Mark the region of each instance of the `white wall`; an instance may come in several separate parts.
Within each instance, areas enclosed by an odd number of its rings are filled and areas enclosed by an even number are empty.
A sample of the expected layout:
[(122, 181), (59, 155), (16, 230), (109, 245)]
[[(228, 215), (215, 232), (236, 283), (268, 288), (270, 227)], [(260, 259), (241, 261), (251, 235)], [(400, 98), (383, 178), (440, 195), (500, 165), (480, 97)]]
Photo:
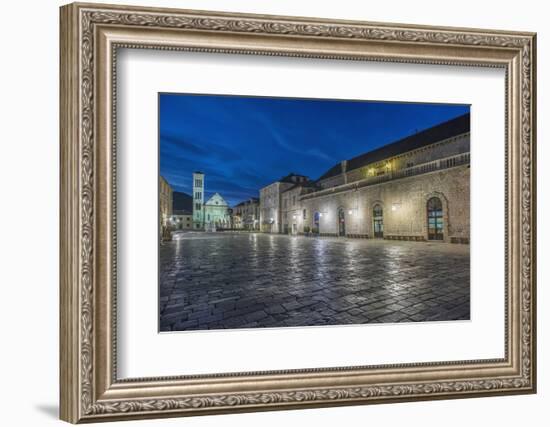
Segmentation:
[[(0, 212), (0, 312), (2, 331), (2, 350), (0, 354), (0, 387), (3, 425), (45, 426), (57, 424), (58, 378), (58, 125), (58, 6), (62, 3), (56, 0), (5, 2), (2, 6), (2, 45), (1, 88), (0, 189), (3, 202)], [(539, 395), (534, 395), (293, 411), (274, 412), (155, 421), (128, 422), (123, 426), (172, 425), (203, 426), (226, 425), (250, 426), (370, 424), (426, 426), (480, 426), (488, 424), (500, 426), (523, 425), (545, 425), (543, 418), (548, 416), (550, 378), (548, 368), (550, 340), (548, 336), (550, 293), (547, 286), (550, 270), (544, 262), (550, 251), (547, 235), (550, 227), (549, 196), (545, 191), (550, 179), (548, 168), (542, 168), (550, 159), (550, 150), (544, 142), (550, 138), (547, 122), (539, 120), (539, 253)], [(362, 2), (355, 0), (324, 1), (274, 0), (270, 1), (234, 0), (139, 1), (133, 0), (134, 4), (174, 7), (411, 23), (535, 31), (539, 32), (538, 45), (538, 117), (549, 117), (550, 109), (547, 77), (550, 73), (550, 31), (543, 2), (533, 0), (484, 2), (467, 0), (450, 4), (439, 1), (414, 1)]]

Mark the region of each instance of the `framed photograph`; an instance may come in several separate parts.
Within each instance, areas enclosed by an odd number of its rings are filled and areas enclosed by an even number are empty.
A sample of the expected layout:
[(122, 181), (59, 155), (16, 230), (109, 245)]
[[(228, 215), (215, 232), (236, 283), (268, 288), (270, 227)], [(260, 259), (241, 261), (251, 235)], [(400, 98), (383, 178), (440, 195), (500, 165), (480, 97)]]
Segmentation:
[(435, 27), (73, 3), (61, 8), (61, 418), (71, 423), (526, 393), (536, 392), (535, 121), (536, 46), (534, 33)]

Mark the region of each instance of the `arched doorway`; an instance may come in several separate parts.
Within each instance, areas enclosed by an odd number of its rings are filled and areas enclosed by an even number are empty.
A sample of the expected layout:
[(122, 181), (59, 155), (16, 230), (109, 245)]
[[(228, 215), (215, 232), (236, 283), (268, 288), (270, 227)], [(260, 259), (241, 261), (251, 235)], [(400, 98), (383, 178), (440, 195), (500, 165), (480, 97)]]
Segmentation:
[(383, 238), (383, 209), (381, 205), (380, 204), (376, 204), (373, 208), (373, 233), (375, 238)]
[(339, 208), (338, 213), (338, 235), (341, 236), (345, 236), (345, 213), (343, 208)]
[(313, 233), (319, 233), (320, 225), (320, 214), (319, 212), (315, 212), (314, 214), (313, 221)]
[(427, 205), (428, 238), (428, 240), (444, 240), (443, 225), (443, 206), (440, 198), (436, 197), (433, 197), (428, 200)]

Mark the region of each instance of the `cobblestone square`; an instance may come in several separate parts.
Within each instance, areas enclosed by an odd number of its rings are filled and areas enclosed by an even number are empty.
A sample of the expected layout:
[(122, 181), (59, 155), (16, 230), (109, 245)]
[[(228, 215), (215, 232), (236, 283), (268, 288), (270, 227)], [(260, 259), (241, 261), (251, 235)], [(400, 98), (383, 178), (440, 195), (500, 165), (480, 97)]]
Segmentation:
[(160, 248), (160, 330), (167, 331), (270, 327), (465, 320), (470, 319), (470, 266), (469, 245), (422, 242), (390, 241), (378, 239), (313, 238), (309, 237), (254, 233), (216, 233), (191, 232), (177, 234), (174, 241), (164, 243)]

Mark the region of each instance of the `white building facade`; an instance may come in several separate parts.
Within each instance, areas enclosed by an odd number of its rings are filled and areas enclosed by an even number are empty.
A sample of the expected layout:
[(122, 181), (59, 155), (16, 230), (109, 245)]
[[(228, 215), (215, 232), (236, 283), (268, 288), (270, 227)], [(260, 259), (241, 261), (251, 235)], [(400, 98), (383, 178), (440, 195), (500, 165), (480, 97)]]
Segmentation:
[(219, 229), (227, 229), (231, 228), (231, 215), (229, 207), (227, 203), (219, 193), (215, 193), (204, 205), (204, 226), (206, 231), (215, 231)]

